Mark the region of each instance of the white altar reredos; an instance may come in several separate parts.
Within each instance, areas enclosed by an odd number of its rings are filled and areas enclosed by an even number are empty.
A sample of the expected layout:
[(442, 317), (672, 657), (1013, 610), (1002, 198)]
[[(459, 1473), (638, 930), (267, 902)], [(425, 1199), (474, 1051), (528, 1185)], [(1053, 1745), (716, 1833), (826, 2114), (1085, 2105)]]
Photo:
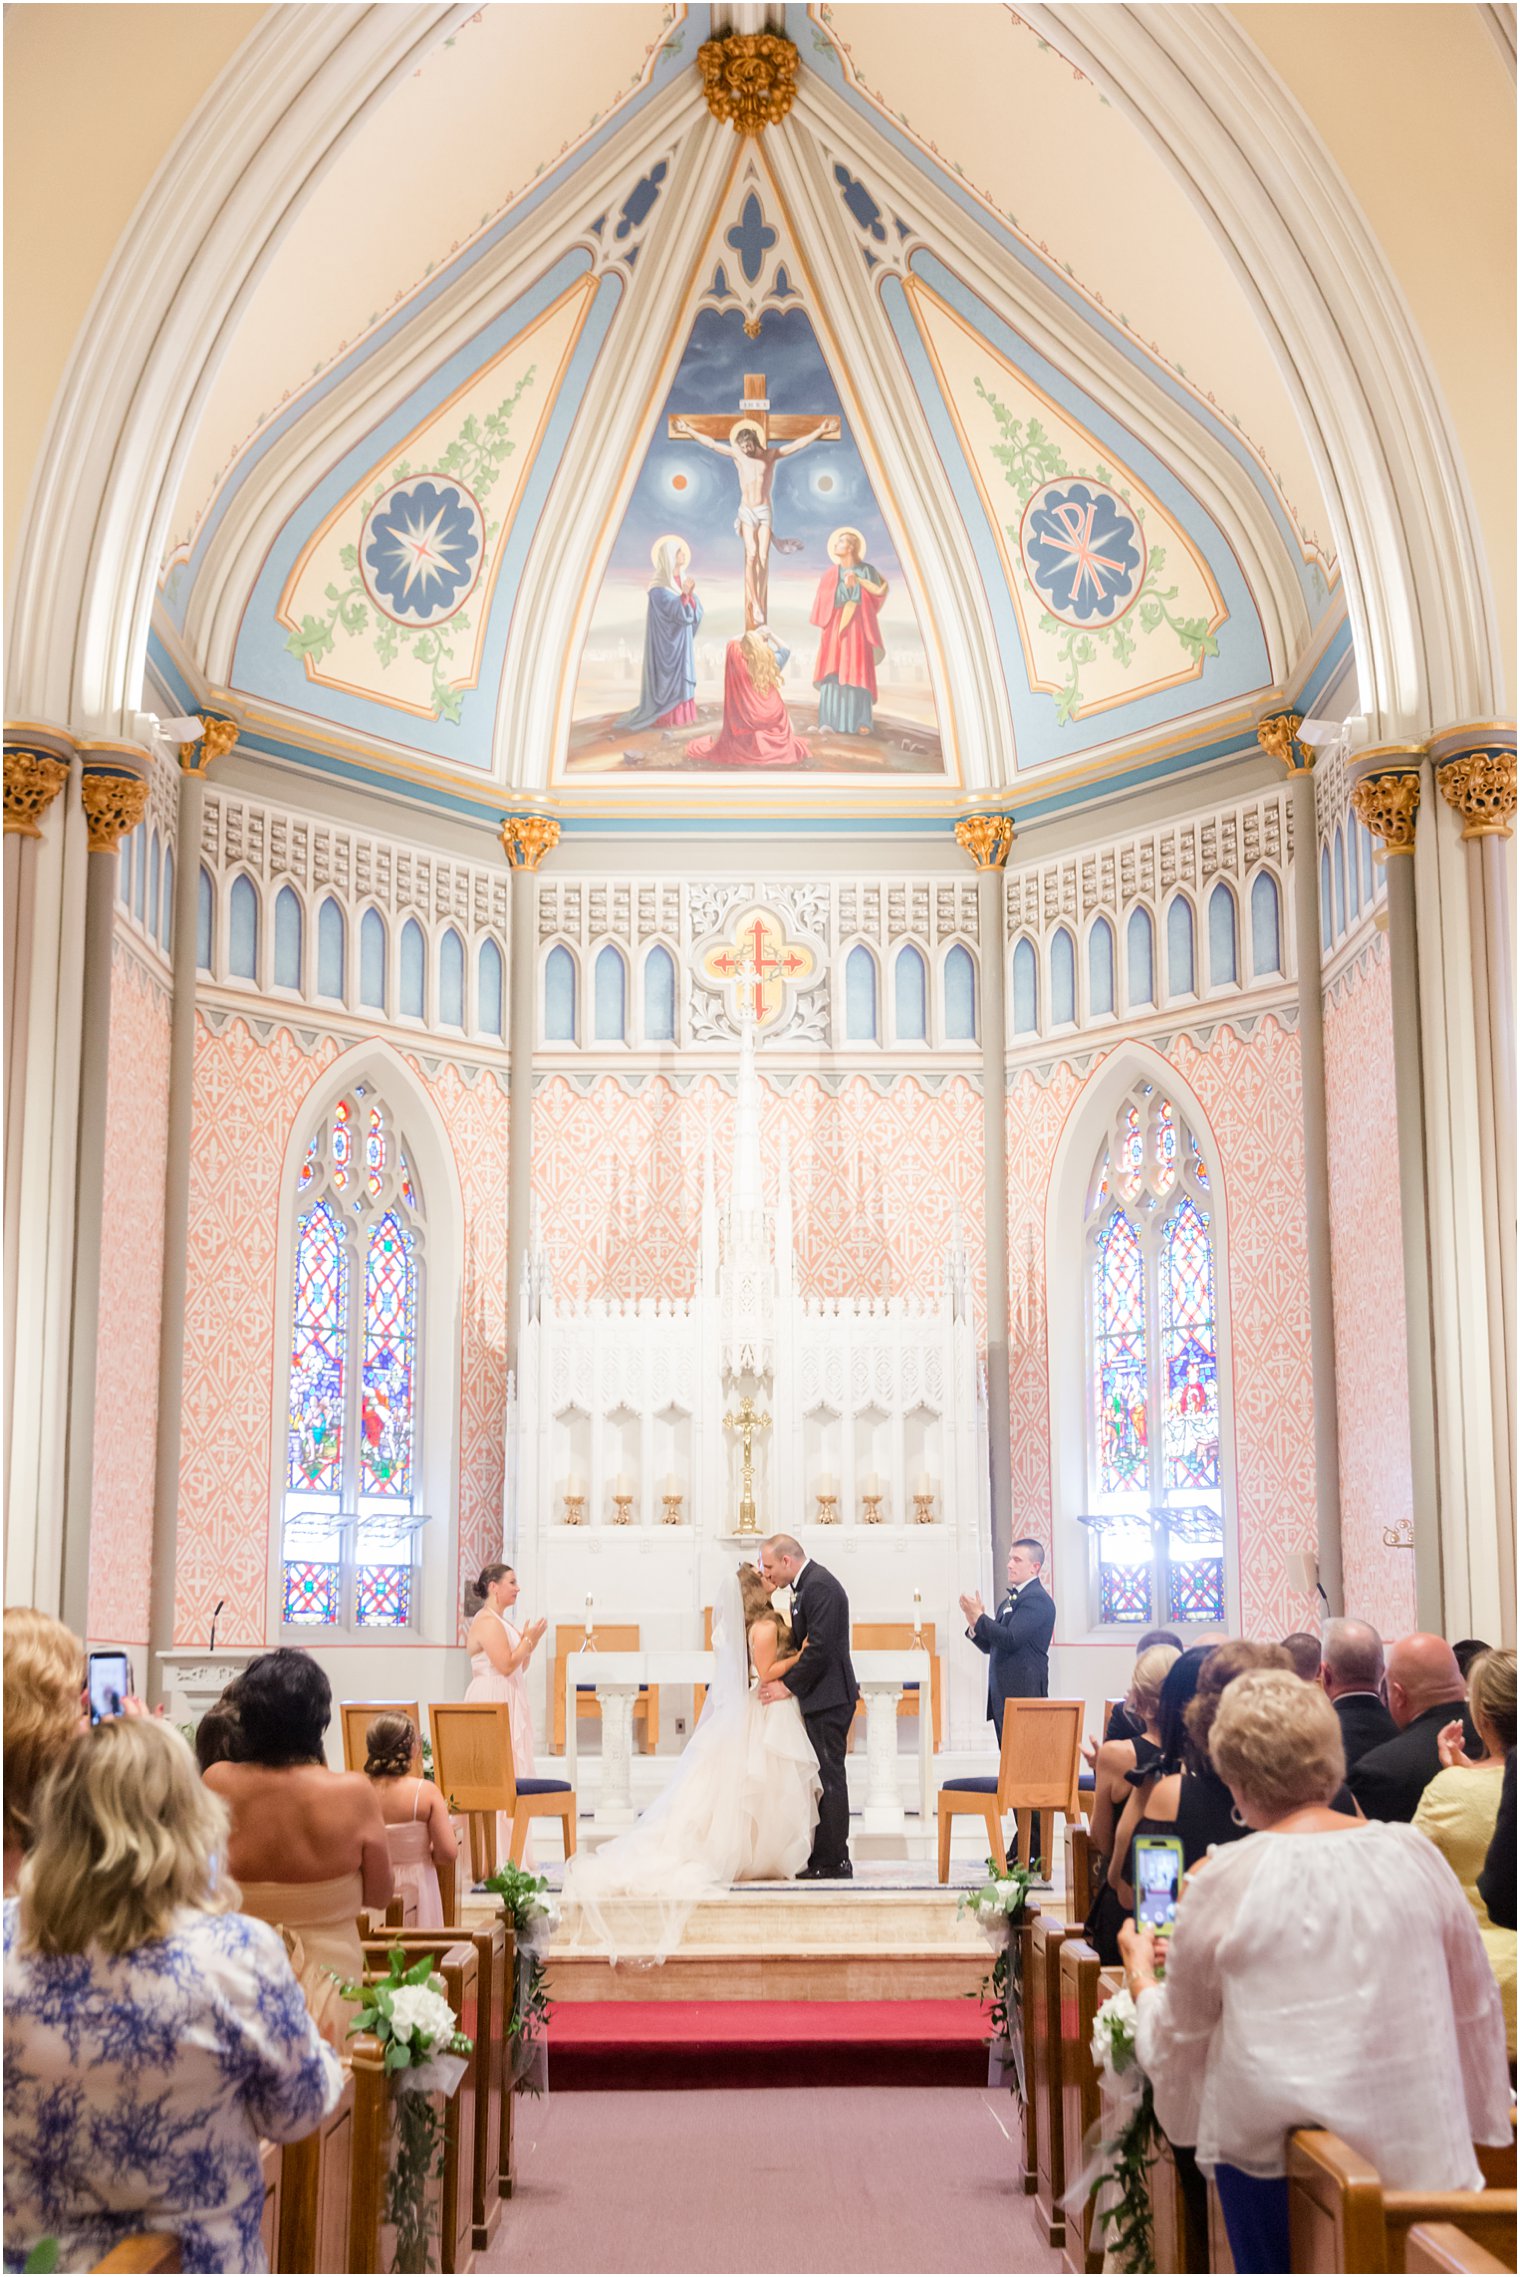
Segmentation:
[[(611, 1300), (559, 1292), (545, 1250), (536, 1242), (524, 1286), (507, 1454), (507, 1547), (523, 1585), (522, 1604), (552, 1622), (637, 1623), (643, 1650), (700, 1648), (717, 1579), (771, 1531), (790, 1531), (846, 1584), (855, 1623), (931, 1623), (943, 1664), (946, 1751), (970, 1749), (985, 1741), (985, 1664), (956, 1645), (964, 1625), (957, 1599), (970, 1586), (987, 1595), (991, 1574), (986, 1418), (966, 1257), (957, 1238), (946, 1250), (937, 1288), (922, 1295), (813, 1301), (799, 1295), (787, 1163), (769, 1206), (761, 1188), (755, 1026), (743, 973), (736, 976), (739, 1058), (734, 1152), (723, 1199), (711, 1155), (706, 1164), (696, 1285), (685, 1299)], [(743, 1484), (739, 1408), (746, 1395), (767, 1421), (753, 1434), (754, 1537), (738, 1534)], [(553, 1664), (547, 1652), (534, 1661), (538, 1732), (550, 1732)]]

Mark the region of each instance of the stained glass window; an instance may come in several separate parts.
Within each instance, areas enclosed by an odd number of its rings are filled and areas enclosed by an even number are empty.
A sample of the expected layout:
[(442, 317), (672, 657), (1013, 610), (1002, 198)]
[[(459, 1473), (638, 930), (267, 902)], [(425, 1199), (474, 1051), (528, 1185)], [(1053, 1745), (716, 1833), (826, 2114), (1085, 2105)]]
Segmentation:
[(1140, 1081), (1120, 1103), (1094, 1167), (1087, 1214), (1091, 1374), (1088, 1507), (1096, 1620), (1103, 1624), (1144, 1625), (1154, 1620), (1218, 1625), (1228, 1618), (1213, 1199), (1205, 1160), (1190, 1124), (1153, 1084)]
[(314, 1130), (295, 1172), (298, 1205), (292, 1324), (289, 1426), (282, 1539), (282, 1617), (285, 1625), (354, 1631), (411, 1626), (417, 1606), (416, 1539), (426, 1521), (417, 1510), (419, 1341), (426, 1230), (418, 1187), (402, 1138), (380, 1093), (361, 1082), (337, 1100)]

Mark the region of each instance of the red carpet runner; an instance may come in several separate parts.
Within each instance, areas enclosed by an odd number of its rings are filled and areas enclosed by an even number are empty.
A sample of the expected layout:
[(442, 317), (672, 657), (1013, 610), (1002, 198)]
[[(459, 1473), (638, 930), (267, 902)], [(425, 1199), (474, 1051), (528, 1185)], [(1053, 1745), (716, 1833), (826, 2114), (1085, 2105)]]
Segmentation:
[(550, 2091), (799, 2087), (984, 2085), (987, 2077), (987, 2023), (979, 2003), (964, 1998), (881, 2002), (763, 2002), (562, 2002), (554, 2008), (548, 2036)]

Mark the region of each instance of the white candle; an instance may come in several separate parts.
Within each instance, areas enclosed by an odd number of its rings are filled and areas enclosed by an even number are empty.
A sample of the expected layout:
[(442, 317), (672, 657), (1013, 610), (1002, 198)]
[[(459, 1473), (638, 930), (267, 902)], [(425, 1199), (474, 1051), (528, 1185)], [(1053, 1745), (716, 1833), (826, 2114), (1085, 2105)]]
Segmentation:
[(919, 1476), (916, 1492), (919, 1496), (930, 1497), (933, 1493), (933, 1485), (930, 1476), (926, 1473)]
[(873, 1498), (879, 1498), (882, 1492), (881, 1481), (879, 1475), (873, 1472), (866, 1478), (863, 1490), (866, 1496)]
[(584, 1493), (584, 1483), (580, 1475), (572, 1473), (566, 1481), (565, 1492), (568, 1497), (581, 1497)]
[(837, 1490), (835, 1477), (831, 1474), (824, 1473), (818, 1480), (816, 1491), (819, 1496), (834, 1496)]
[(921, 1589), (915, 1586), (913, 1590), (913, 1601), (916, 1610), (921, 1607), (922, 1599), (922, 1594)]
[(620, 1497), (631, 1496), (632, 1490), (630, 1481), (626, 1474), (619, 1473), (615, 1483), (615, 1494)]
[(681, 1491), (677, 1476), (672, 1472), (666, 1475), (664, 1490), (666, 1497), (676, 1497)]
[(585, 1607), (588, 1618), (592, 1610), (593, 1600), (592, 1593), (588, 1592), (585, 1598)]

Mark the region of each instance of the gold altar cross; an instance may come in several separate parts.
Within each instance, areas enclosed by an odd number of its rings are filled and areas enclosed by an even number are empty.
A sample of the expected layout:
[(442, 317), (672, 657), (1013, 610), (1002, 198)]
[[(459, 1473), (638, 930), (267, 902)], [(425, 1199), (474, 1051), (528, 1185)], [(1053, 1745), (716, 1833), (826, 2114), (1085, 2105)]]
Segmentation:
[(729, 1411), (723, 1418), (724, 1428), (739, 1432), (741, 1443), (741, 1499), (736, 1531), (741, 1534), (755, 1534), (759, 1532), (758, 1514), (754, 1495), (753, 1464), (753, 1441), (756, 1433), (770, 1426), (771, 1416), (758, 1412), (753, 1398), (747, 1394), (741, 1398), (737, 1412)]

